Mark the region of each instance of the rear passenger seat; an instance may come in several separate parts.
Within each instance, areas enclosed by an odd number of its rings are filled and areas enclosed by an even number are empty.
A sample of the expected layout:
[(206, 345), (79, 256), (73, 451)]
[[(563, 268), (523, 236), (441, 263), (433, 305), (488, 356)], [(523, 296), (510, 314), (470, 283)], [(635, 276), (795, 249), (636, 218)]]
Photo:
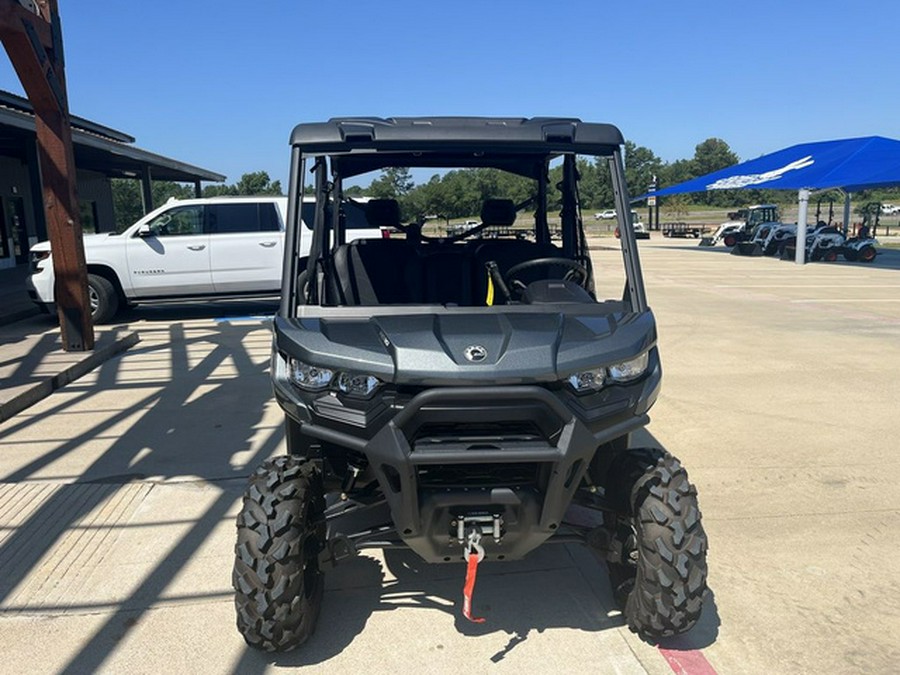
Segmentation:
[(340, 246), (334, 251), (333, 264), (335, 274), (331, 275), (328, 287), (329, 301), (342, 305), (363, 306), (386, 304), (399, 304), (420, 303), (423, 299), (421, 279), (422, 273), (421, 261), (415, 247), (403, 239), (360, 239)]
[[(352, 241), (337, 248), (333, 256), (333, 271), (326, 286), (328, 302), (341, 305), (362, 306), (402, 304), (440, 304), (466, 306), (485, 306), (488, 284), (486, 262), (495, 261), (504, 276), (512, 266), (528, 260), (544, 257), (557, 257), (562, 254), (556, 246), (515, 239), (503, 239), (469, 242), (465, 244), (414, 244), (404, 239), (365, 239)], [(482, 210), (482, 220), (489, 225), (510, 226), (515, 221), (516, 209), (511, 200), (486, 200)], [(366, 205), (370, 223), (380, 226), (399, 223), (399, 208), (394, 200), (373, 200)], [(552, 268), (538, 268), (529, 272), (521, 279), (526, 282), (545, 277)]]
[[(328, 301), (335, 304), (354, 306), (388, 304), (408, 304), (422, 301), (421, 278), (421, 265), (416, 247), (406, 240), (398, 239), (361, 239), (339, 246), (333, 253), (332, 269), (326, 289)], [(373, 199), (363, 205), (366, 217), (371, 227), (376, 228), (396, 227), (400, 225), (400, 208), (398, 202), (392, 199)]]

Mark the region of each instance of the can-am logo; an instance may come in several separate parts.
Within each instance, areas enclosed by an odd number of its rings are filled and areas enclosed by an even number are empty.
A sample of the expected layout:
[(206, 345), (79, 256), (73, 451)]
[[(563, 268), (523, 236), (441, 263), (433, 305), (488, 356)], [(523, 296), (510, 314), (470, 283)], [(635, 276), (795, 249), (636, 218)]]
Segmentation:
[(783, 167), (762, 173), (757, 174), (739, 175), (721, 179), (705, 186), (707, 190), (713, 190), (743, 188), (750, 185), (754, 185), (776, 180), (780, 178), (786, 173), (795, 170), (806, 168), (814, 163), (814, 159), (810, 155), (790, 163)]
[(480, 345), (472, 345), (465, 348), (464, 355), (466, 359), (472, 362), (479, 362), (484, 360), (487, 355), (487, 351), (485, 347)]

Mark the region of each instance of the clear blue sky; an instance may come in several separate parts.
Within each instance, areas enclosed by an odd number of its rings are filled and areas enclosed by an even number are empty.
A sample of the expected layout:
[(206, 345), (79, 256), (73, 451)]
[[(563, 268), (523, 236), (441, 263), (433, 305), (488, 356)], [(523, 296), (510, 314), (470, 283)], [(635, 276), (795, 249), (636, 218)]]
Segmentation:
[[(60, 0), (71, 113), (131, 134), (139, 147), (225, 174), (234, 183), (245, 172), (264, 170), (287, 186), (288, 136), (295, 123), (348, 115), (402, 116), (413, 115), (560, 115), (616, 124), (631, 141), (648, 147), (666, 161), (692, 157), (697, 144), (709, 137), (723, 138), (743, 160), (800, 142), (869, 135), (900, 138), (900, 4), (894, 0), (848, 2), (793, 0), (602, 1), (455, 0), (451, 2), (288, 0), (155, 0)], [(24, 94), (6, 55), (0, 58), (0, 88)]]

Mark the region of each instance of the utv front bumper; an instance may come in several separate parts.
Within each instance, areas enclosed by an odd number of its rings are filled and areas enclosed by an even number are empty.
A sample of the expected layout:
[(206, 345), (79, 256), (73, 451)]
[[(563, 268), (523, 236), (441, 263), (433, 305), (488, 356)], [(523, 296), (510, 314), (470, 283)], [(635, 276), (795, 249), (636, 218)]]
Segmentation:
[(424, 389), (399, 405), (380, 406), (367, 425), (342, 424), (321, 415), (318, 406), (284, 381), (275, 380), (275, 398), (305, 436), (364, 455), (386, 499), (398, 537), (427, 562), (449, 562), (463, 559), (463, 534), (476, 526), (483, 535), (482, 542), (488, 559), (519, 559), (556, 533), (598, 447), (648, 424), (647, 413), (658, 393), (661, 376), (658, 357), (654, 348), (649, 369), (643, 378), (596, 400), (536, 385), (441, 387)]
[(631, 417), (607, 429), (600, 440), (550, 392), (540, 387), (489, 387), (477, 388), (431, 389), (418, 395), (368, 443), (366, 452), (385, 494), (399, 535), (418, 555), (431, 562), (457, 560), (462, 556), (461, 533), (473, 525), (483, 530), (482, 544), (489, 559), (519, 559), (556, 532), (599, 443), (622, 435), (648, 422), (647, 417)]

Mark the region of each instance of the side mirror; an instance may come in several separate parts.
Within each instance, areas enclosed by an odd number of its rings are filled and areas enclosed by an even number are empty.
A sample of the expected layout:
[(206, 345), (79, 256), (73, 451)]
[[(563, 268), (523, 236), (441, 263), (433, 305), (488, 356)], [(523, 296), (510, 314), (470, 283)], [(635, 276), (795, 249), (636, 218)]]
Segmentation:
[(144, 224), (139, 227), (137, 232), (137, 236), (144, 238), (149, 237), (154, 235), (150, 228), (149, 224)]

